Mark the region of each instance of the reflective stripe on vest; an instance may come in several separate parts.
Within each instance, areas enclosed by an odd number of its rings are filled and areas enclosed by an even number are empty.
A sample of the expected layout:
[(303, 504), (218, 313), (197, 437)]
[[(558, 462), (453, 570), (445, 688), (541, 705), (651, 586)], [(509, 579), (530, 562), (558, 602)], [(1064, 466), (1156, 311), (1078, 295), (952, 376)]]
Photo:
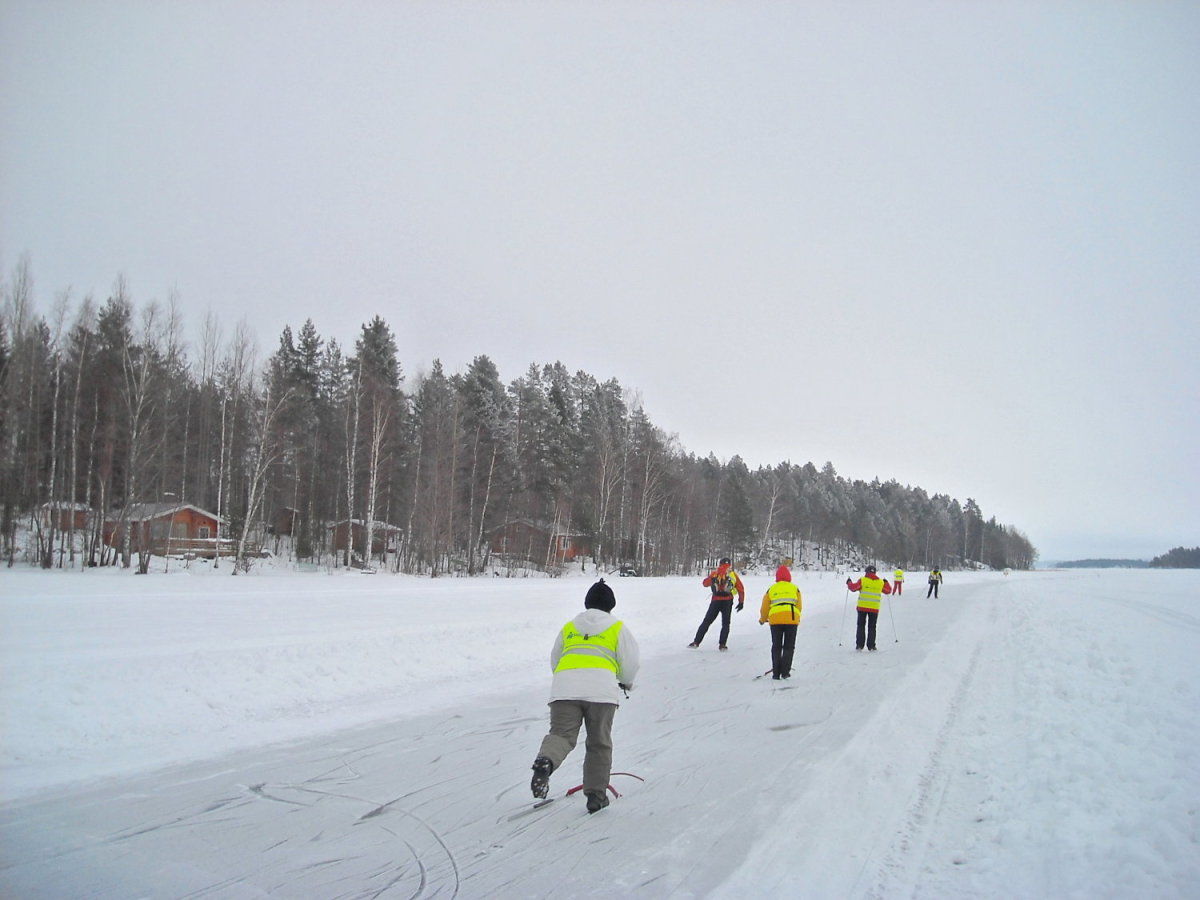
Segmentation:
[(798, 617), (799, 613), (797, 606), (800, 595), (798, 588), (791, 582), (777, 582), (768, 589), (768, 597), (770, 601), (769, 615), (778, 612), (783, 612), (790, 606), (792, 614)]
[(869, 577), (864, 575), (860, 582), (859, 600), (857, 605), (859, 609), (879, 610), (881, 606), (882, 591), (884, 583), (882, 579)]
[(619, 671), (617, 656), (618, 637), (623, 623), (619, 621), (602, 632), (590, 635), (579, 632), (571, 621), (563, 628), (563, 654), (555, 668), (555, 672), (571, 669), (588, 668), (605, 668), (615, 673)]

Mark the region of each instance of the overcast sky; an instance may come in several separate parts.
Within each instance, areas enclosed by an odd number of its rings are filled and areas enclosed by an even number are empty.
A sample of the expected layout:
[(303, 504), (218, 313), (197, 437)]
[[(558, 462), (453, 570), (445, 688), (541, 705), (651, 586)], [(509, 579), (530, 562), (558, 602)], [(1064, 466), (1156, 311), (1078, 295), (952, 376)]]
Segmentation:
[(0, 263), (6, 278), (28, 252), (40, 310), (64, 289), (103, 301), (123, 273), (138, 305), (176, 293), (193, 333), (211, 309), (229, 333), (243, 316), (267, 355), (284, 327), (312, 318), (319, 332), (350, 347), (362, 324), (378, 313), (393, 327), (409, 381), (438, 357), (452, 372), (487, 353), (507, 380), (553, 360), (638, 391), (651, 418), (693, 452), (761, 464), (830, 460), (844, 477), (890, 479), (978, 501), (986, 514), (1024, 530), (1046, 559), (1155, 555), (1200, 538), (1200, 5), (1190, 2), (580, 2), (0, 2)]

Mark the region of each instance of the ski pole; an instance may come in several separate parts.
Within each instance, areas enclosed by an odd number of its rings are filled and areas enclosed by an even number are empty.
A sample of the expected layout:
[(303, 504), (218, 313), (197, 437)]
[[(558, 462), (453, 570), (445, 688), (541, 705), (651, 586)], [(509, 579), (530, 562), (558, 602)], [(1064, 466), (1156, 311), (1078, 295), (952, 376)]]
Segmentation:
[(888, 605), (889, 611), (893, 628), (894, 642), (898, 643), (898, 635), (896, 629), (894, 618), (894, 612), (892, 603), (889, 600)]
[(844, 625), (846, 613), (848, 605), (849, 589), (847, 588), (845, 595), (843, 610), (843, 615), (841, 625), (839, 628), (839, 640), (838, 645), (839, 647), (844, 645), (841, 637), (844, 633)]

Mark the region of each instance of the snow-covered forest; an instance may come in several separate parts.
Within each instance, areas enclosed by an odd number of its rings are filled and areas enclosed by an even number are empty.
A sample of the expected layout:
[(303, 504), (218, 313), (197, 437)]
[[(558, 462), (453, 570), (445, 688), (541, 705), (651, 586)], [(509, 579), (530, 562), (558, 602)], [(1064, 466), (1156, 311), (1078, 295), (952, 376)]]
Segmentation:
[[(283, 331), (269, 356), (258, 357), (253, 334), (207, 317), (189, 344), (178, 298), (138, 303), (121, 277), (103, 302), (61, 291), (45, 312), (37, 309), (31, 263), (24, 257), (5, 281), (0, 338), (0, 520), (6, 560), (66, 568), (119, 564), (147, 569), (150, 552), (135, 553), (131, 541), (104, 541), (105, 523), (127, 519), (134, 504), (189, 504), (214, 514), (219, 524), (212, 543), (244, 565), (262, 551), (290, 553), (296, 561), (424, 574), (498, 572), (514, 562), (549, 571), (561, 570), (569, 548), (603, 567), (626, 565), (648, 574), (686, 574), (718, 554), (749, 561), (792, 557), (801, 568), (827, 566), (840, 548), (914, 569), (936, 565), (1029, 568), (1036, 551), (1020, 530), (987, 517), (978, 504), (889, 480), (868, 482), (840, 477), (833, 464), (781, 462), (751, 470), (739, 456), (724, 461), (686, 449), (649, 419), (635, 390), (557, 362), (533, 365), (508, 382), (482, 353), (462, 372), (448, 373), (438, 361), (411, 378), (401, 364), (390, 324), (378, 316), (363, 325), (352, 349), (321, 335), (312, 320)], [(521, 542), (496, 543), (513, 522), (532, 525)], [(347, 523), (348, 541), (334, 542), (338, 522)]]

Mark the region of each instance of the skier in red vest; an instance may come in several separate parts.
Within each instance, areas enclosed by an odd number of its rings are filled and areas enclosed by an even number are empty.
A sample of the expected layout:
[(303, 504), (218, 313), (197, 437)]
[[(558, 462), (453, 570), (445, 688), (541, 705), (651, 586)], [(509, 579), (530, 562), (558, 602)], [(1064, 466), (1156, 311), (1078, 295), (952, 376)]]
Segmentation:
[(711, 599), (709, 607), (689, 647), (698, 648), (709, 628), (720, 614), (722, 621), (719, 640), (719, 650), (726, 651), (735, 593), (738, 599), (736, 610), (741, 611), (744, 605), (745, 589), (739, 575), (733, 570), (730, 558), (722, 558), (718, 567), (703, 580), (702, 585), (711, 589)]

